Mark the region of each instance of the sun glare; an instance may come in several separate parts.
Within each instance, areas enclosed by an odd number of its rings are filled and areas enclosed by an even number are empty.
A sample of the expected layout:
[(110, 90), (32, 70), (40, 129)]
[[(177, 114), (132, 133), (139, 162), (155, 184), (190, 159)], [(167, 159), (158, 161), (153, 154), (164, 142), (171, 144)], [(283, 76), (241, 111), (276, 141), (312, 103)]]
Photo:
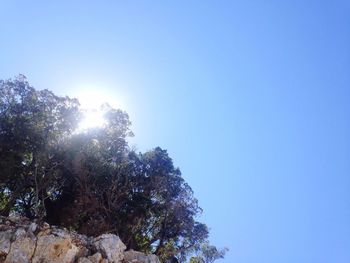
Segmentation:
[(78, 132), (87, 130), (93, 128), (101, 127), (107, 122), (104, 118), (105, 110), (102, 106), (103, 104), (107, 103), (114, 107), (115, 107), (115, 103), (111, 102), (112, 97), (105, 92), (101, 92), (95, 91), (99, 89), (89, 90), (85, 90), (76, 96), (80, 102), (83, 113), (83, 118), (79, 125), (77, 130)]
[(114, 98), (110, 95), (106, 93), (106, 91), (96, 88), (92, 89), (84, 90), (77, 95), (77, 97), (83, 109), (96, 109), (100, 108), (102, 104), (107, 103), (114, 107), (116, 106), (114, 102), (110, 100)]
[(104, 115), (105, 112), (101, 109), (87, 109), (83, 111), (83, 118), (78, 127), (78, 131), (83, 131), (92, 128), (102, 127), (106, 122)]

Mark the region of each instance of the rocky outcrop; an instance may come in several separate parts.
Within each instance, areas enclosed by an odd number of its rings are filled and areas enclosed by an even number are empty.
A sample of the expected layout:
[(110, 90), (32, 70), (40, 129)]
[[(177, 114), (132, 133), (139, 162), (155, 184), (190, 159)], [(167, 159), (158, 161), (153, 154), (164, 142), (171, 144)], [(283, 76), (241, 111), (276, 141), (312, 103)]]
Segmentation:
[(74, 232), (48, 225), (46, 223), (39, 225), (24, 218), (15, 217), (11, 218), (0, 217), (0, 263), (96, 263), (160, 263), (159, 259), (154, 255), (147, 255), (143, 253), (131, 250), (125, 251), (126, 247), (117, 235), (111, 234), (106, 234), (96, 237), (88, 237)]

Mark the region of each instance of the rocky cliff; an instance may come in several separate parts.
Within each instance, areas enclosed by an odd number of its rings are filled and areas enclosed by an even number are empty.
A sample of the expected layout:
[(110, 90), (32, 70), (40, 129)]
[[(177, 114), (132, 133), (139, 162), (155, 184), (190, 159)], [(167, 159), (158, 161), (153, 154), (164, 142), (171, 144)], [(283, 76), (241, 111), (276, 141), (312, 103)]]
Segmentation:
[(39, 224), (30, 221), (24, 218), (17, 217), (7, 218), (0, 217), (0, 263), (96, 263), (160, 263), (158, 259), (155, 255), (147, 255), (143, 253), (135, 251), (125, 251), (126, 248), (122, 241), (115, 234), (106, 234), (96, 237), (89, 237), (70, 231), (52, 226), (45, 223)]

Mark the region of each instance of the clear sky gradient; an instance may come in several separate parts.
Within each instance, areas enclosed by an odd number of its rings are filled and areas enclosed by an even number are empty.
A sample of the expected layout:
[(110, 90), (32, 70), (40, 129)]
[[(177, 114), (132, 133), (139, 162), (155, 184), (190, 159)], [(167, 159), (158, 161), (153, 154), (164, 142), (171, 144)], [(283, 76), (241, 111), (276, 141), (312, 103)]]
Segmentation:
[(226, 246), (231, 248), (225, 260), (218, 262), (237, 263), (350, 263), (350, 1), (299, 0), (253, 1), (124, 1), (30, 1), (0, 0), (0, 78), (5, 79), (24, 73), (32, 85), (39, 89), (49, 88), (59, 95), (80, 96), (83, 90), (96, 90), (108, 96), (113, 104), (121, 107), (130, 114), (135, 136), (130, 142), (143, 152), (158, 145), (167, 150), (193, 189), (204, 211), (201, 219), (211, 227), (211, 242), (220, 247)]

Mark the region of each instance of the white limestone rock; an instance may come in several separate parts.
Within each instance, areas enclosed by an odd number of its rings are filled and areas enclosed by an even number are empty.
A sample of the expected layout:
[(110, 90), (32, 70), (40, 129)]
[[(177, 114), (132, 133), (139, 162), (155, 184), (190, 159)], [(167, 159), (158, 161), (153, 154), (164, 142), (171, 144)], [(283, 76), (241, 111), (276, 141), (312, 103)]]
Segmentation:
[(119, 263), (123, 261), (124, 255), (123, 253), (126, 248), (126, 247), (120, 239), (119, 237), (113, 234), (104, 234), (94, 239), (92, 243), (95, 251), (96, 251), (100, 252), (103, 256), (105, 258), (111, 263)]

